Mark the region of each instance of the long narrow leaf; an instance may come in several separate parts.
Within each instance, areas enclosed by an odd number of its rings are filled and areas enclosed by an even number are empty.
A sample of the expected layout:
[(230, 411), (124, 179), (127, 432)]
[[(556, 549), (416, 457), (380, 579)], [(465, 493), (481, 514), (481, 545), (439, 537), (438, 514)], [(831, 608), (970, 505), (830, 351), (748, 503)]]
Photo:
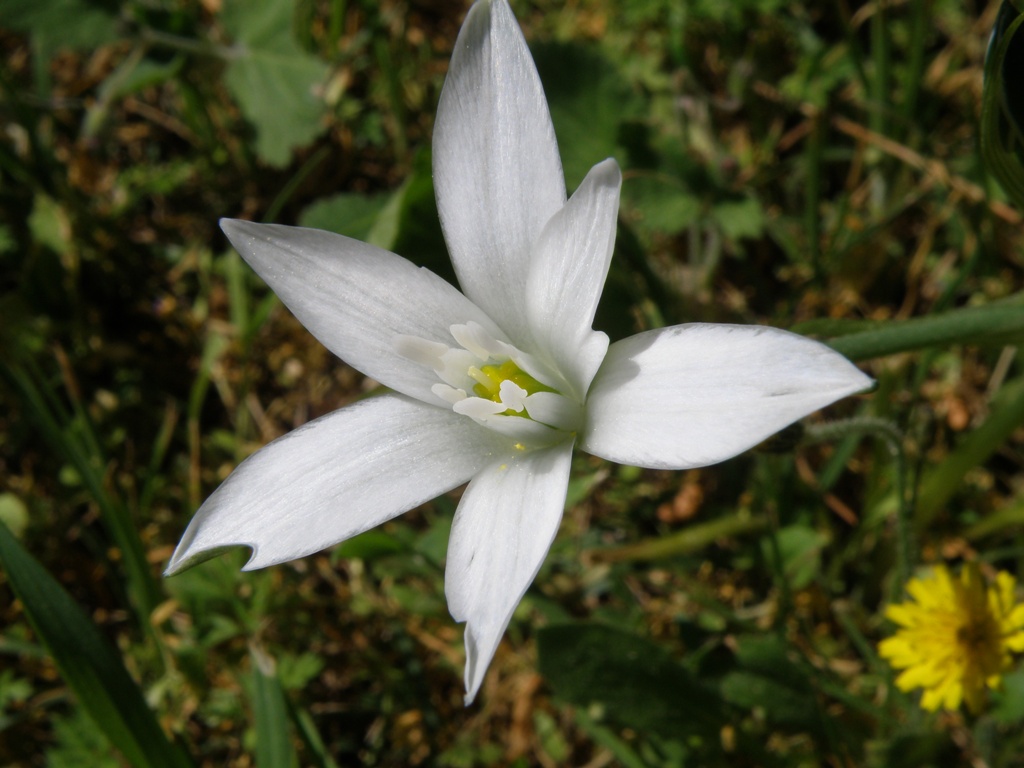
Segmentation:
[(257, 647), (251, 646), (252, 674), (252, 703), (256, 732), (256, 768), (292, 768), (296, 761), (293, 747), (290, 739), (287, 707), (285, 694), (275, 670), (273, 660)]
[(1024, 208), (1024, 102), (1020, 96), (1024, 87), (1024, 30), (1024, 13), (1020, 9), (1020, 4), (1005, 0), (998, 15), (985, 64), (985, 78), (983, 91), (980, 133), (980, 145), (982, 157), (986, 165), (999, 181), (1016, 205)]
[(26, 614), (39, 638), (51, 655), (64, 680), (75, 694), (81, 706), (130, 765), (137, 768), (183, 768), (192, 764), (180, 749), (169, 741), (146, 702), (140, 690), (125, 668), (121, 659), (82, 610), (44, 568), (22, 548), (6, 527), (0, 524), (0, 560), (13, 590), (22, 603)]
[(102, 460), (88, 430), (79, 429), (72, 416), (64, 412), (59, 401), (43, 380), (16, 364), (0, 365), (0, 375), (7, 379), (21, 398), (26, 414), (55, 453), (74, 467), (99, 508), (102, 520), (110, 538), (120, 551), (130, 596), (140, 625), (145, 628), (150, 614), (160, 600), (160, 588), (146, 557), (143, 545), (127, 508), (105, 485), (100, 468)]
[[(963, 343), (999, 343), (1009, 341), (1024, 334), (1024, 309), (1019, 302), (1005, 302), (989, 306), (966, 308), (940, 314), (903, 321), (888, 322), (873, 328), (831, 338), (827, 342), (832, 348), (853, 360), (864, 360), (904, 352)], [(802, 326), (794, 330), (804, 333), (813, 332), (813, 328)], [(834, 326), (827, 330), (835, 332)]]
[(934, 518), (960, 485), (967, 472), (986, 461), (1024, 422), (1024, 379), (1019, 378), (1003, 386), (994, 402), (991, 413), (984, 423), (965, 437), (949, 456), (936, 466), (927, 471), (922, 479), (916, 511), (915, 522), (919, 530), (924, 529)]

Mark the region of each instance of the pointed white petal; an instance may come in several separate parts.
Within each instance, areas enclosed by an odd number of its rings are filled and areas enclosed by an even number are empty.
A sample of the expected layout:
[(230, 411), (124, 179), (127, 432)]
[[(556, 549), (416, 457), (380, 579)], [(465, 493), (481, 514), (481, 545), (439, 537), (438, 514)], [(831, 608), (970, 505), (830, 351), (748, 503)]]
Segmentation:
[(459, 622), (466, 621), (465, 641), (467, 658), (465, 677), (467, 704), (472, 702), (514, 610), (537, 574), (558, 529), (566, 496), (572, 448), (571, 440), (556, 446), (518, 455), (505, 461), (495, 462), (475, 477), (466, 490), (456, 512), (450, 539), (445, 579), (447, 601), (452, 615)]
[(399, 337), (406, 335), (451, 346), (450, 325), (473, 320), (495, 335), (501, 333), (487, 315), (441, 278), (392, 253), (346, 237), (319, 230), (263, 224), (234, 220), (222, 220), (221, 227), (234, 246), (310, 332), (335, 354), (361, 372), (391, 388), (430, 403), (441, 403), (429, 388), (438, 380), (434, 370), (399, 353)]
[(373, 527), (470, 479), (478, 470), (511, 449), (510, 441), (458, 414), (398, 395), (386, 394), (361, 401), (320, 418), (281, 437), (246, 459), (204, 503), (189, 525), (168, 566), (167, 574), (177, 572), (230, 546), (247, 546), (253, 549), (246, 571), (312, 554)]
[(520, 345), (526, 339), (523, 315), (530, 249), (547, 220), (565, 203), (564, 179), (551, 119), (537, 71), (517, 23), (505, 0), (481, 0), (471, 8), (458, 38), (440, 100), (433, 138), (434, 183), (441, 222), (461, 287), (466, 295), (486, 311)]
[(609, 268), (615, 241), (621, 182), (621, 174), (615, 160), (608, 159), (593, 168), (564, 207), (549, 220), (534, 247), (527, 286), (527, 313), (533, 338), (563, 372), (576, 390), (575, 395), (582, 399), (607, 350), (608, 337), (592, 332), (593, 319)]
[(846, 359), (823, 344), (779, 329), (756, 326), (689, 324), (643, 333), (613, 344), (589, 391), (582, 449), (612, 461), (654, 468), (688, 468), (718, 463), (748, 449), (789, 424), (845, 396), (867, 389), (873, 382)]

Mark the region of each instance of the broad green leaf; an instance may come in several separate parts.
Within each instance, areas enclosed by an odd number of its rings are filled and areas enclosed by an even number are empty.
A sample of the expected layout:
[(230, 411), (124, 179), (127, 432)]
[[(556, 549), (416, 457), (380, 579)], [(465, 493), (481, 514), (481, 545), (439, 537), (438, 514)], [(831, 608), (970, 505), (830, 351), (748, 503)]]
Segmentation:
[(0, 560), (12, 589), (23, 605), (26, 614), (36, 633), (51, 655), (64, 680), (75, 694), (80, 704), (129, 764), (138, 768), (182, 768), (191, 764), (182, 751), (168, 740), (138, 687), (125, 668), (120, 658), (82, 610), (44, 568), (21, 547), (4, 525), (0, 524)]
[(91, 50), (118, 39), (117, 18), (97, 4), (83, 0), (3, 0), (0, 4), (0, 28), (28, 34), (32, 42), (34, 71), (37, 91), (41, 94), (49, 93), (49, 69), (51, 60), (55, 53), (62, 49)]
[(699, 219), (702, 209), (701, 200), (687, 189), (679, 178), (668, 174), (641, 173), (625, 177), (622, 190), (623, 212), (639, 235), (649, 239), (653, 234), (672, 235), (682, 232)]
[(593, 165), (616, 153), (621, 122), (640, 114), (640, 102), (617, 66), (595, 49), (572, 44), (544, 44), (533, 47), (533, 55), (548, 99), (569, 191), (576, 188)]
[(288, 710), (285, 694), (277, 675), (273, 660), (260, 649), (252, 646), (250, 655), (252, 666), (252, 705), (256, 740), (255, 761), (257, 768), (290, 768), (296, 764), (296, 756), (290, 739)]
[(281, 167), (288, 163), (293, 149), (308, 144), (322, 131), (325, 104), (318, 91), (327, 77), (328, 67), (320, 60), (302, 50), (295, 41), (292, 28), (293, 0), (266, 0), (256, 3), (226, 0), (221, 17), (225, 28), (235, 41), (223, 79), (245, 116), (256, 129), (256, 153), (270, 165)]
[(713, 735), (727, 722), (722, 704), (714, 692), (702, 684), (655, 643), (620, 629), (598, 624), (567, 624), (544, 628), (538, 633), (537, 642), (540, 670), (558, 696), (575, 705), (603, 713), (604, 717), (622, 725), (676, 739), (694, 733)]
[(78, 49), (90, 49), (117, 39), (117, 19), (97, 3), (92, 3), (85, 0), (5, 0), (0, 6), (0, 26), (32, 35), (39, 45), (43, 41), (45, 50), (52, 51), (62, 47)]
[(389, 250), (393, 242), (374, 242), (370, 238), (382, 213), (395, 196), (387, 193), (383, 194), (367, 195), (352, 193), (342, 193), (316, 202), (304, 210), (299, 221), (300, 226), (328, 230), (355, 239), (367, 242)]
[(367, 242), (406, 257), (418, 265), (425, 267), (454, 284), (455, 277), (438, 217), (432, 180), (431, 157), (429, 150), (425, 149), (415, 155), (412, 172), (404, 182), (392, 192), (369, 195), (343, 193), (314, 203), (305, 210), (300, 219), (301, 226), (324, 229)]
[(1017, 206), (1024, 208), (1024, 8), (1022, 3), (1004, 0), (999, 12), (986, 57), (980, 132), (980, 146), (983, 160)]
[(993, 694), (994, 704), (992, 711), (992, 715), (997, 721), (1006, 725), (1017, 726), (1024, 722), (1024, 668), (1019, 668), (1004, 677), (1000, 686)]
[(786, 643), (773, 636), (748, 636), (737, 639), (737, 658), (740, 668), (727, 673), (721, 683), (723, 698), (734, 705), (749, 709), (760, 708), (769, 722), (817, 731), (821, 725), (821, 713), (814, 695), (814, 688), (804, 667), (790, 659)]
[(760, 202), (755, 197), (746, 197), (741, 199), (724, 201), (716, 204), (712, 210), (712, 216), (726, 237), (732, 240), (737, 240), (747, 238), (758, 238), (762, 235), (766, 225), (766, 218)]

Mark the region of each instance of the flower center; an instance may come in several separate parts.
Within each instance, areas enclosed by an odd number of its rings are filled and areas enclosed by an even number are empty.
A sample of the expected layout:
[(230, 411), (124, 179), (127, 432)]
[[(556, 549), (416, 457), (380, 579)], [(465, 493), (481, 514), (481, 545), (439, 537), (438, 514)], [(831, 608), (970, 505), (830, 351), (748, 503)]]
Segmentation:
[(433, 369), (440, 380), (430, 388), (434, 395), (451, 406), (453, 410), (493, 429), (516, 438), (516, 446), (535, 447), (563, 439), (578, 430), (582, 422), (582, 408), (578, 402), (561, 393), (568, 389), (561, 374), (533, 356), (490, 334), (479, 323), (471, 322), (451, 326), (450, 331), (456, 347), (407, 335), (396, 338), (396, 348), (404, 357)]
[[(521, 369), (513, 360), (509, 359), (499, 364), (484, 365), (480, 368), (472, 367), (468, 369), (467, 373), (476, 383), (472, 388), (473, 393), (481, 398), (490, 400), (497, 403), (502, 403), (501, 386), (506, 381), (511, 382), (526, 392), (528, 396), (541, 392), (545, 392), (558, 394), (556, 390), (543, 384)], [(506, 410), (505, 415), (516, 414), (511, 410)], [(521, 413), (517, 415), (527, 415)]]

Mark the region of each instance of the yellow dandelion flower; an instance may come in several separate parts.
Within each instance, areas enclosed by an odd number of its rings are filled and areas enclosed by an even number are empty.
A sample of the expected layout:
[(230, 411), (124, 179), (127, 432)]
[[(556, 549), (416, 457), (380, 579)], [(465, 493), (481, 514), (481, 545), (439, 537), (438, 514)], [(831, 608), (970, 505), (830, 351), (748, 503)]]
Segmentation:
[(896, 634), (880, 643), (879, 652), (896, 670), (903, 670), (895, 681), (900, 690), (924, 689), (920, 705), (927, 710), (956, 710), (964, 700), (972, 713), (980, 712), (987, 689), (996, 688), (1012, 662), (1011, 653), (1024, 651), (1024, 604), (1017, 604), (1014, 597), (1015, 580), (1009, 573), (999, 572), (994, 584), (986, 585), (977, 564), (967, 564), (957, 580), (942, 566), (935, 567), (927, 577), (910, 579), (906, 587), (912, 601), (888, 607), (884, 615), (900, 627)]

